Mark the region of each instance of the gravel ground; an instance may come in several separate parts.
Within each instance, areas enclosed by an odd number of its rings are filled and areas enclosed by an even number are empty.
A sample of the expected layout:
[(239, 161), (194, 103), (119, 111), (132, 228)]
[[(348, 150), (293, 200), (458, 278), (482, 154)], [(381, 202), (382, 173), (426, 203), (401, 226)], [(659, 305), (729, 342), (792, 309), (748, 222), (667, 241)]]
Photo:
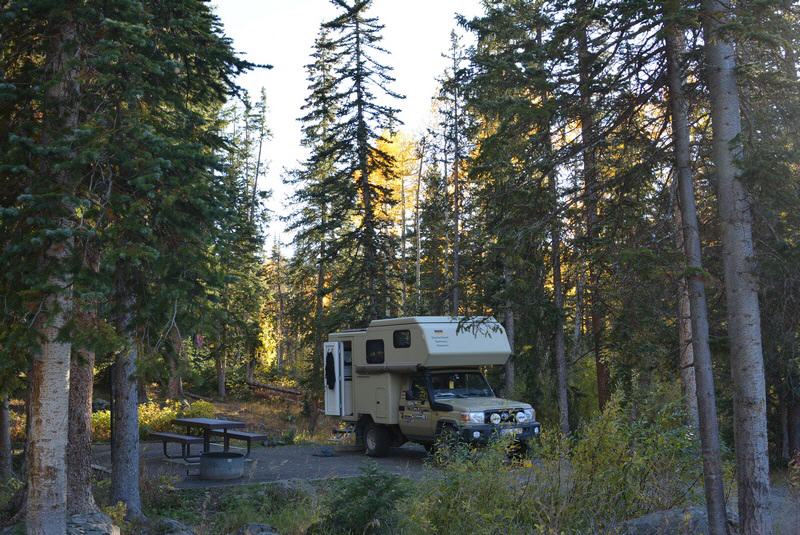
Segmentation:
[[(375, 462), (384, 470), (410, 478), (420, 478), (427, 469), (424, 464), (426, 452), (420, 445), (408, 444), (400, 448), (393, 448), (387, 457), (376, 459), (370, 458), (359, 452), (335, 452), (333, 457), (318, 456), (322, 449), (320, 445), (297, 445), (268, 447), (254, 446), (245, 468), (245, 475), (242, 479), (229, 482), (214, 482), (201, 480), (195, 475), (199, 469), (195, 466), (188, 466), (180, 460), (173, 461), (164, 458), (161, 443), (144, 442), (140, 445), (144, 472), (149, 476), (170, 475), (178, 477), (177, 488), (193, 488), (248, 483), (300, 480), (315, 480), (356, 476), (360, 474), (360, 468), (369, 462)], [(111, 466), (109, 445), (95, 445), (93, 449), (93, 463), (106, 468)], [(179, 452), (179, 445), (169, 445), (171, 455)], [(222, 449), (212, 446), (213, 452)], [(200, 450), (200, 445), (193, 452)]]

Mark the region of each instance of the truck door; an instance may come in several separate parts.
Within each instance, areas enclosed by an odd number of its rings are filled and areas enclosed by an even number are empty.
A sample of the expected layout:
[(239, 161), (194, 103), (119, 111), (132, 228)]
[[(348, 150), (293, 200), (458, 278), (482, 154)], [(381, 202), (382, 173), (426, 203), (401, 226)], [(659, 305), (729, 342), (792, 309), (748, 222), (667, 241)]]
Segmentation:
[(342, 416), (344, 405), (343, 401), (344, 391), (344, 357), (341, 342), (325, 342), (323, 347), (324, 373), (324, 388), (325, 414), (331, 416)]
[(400, 428), (405, 436), (422, 440), (432, 440), (434, 434), (431, 410), (426, 378), (421, 375), (412, 377), (410, 384), (410, 388), (401, 392)]

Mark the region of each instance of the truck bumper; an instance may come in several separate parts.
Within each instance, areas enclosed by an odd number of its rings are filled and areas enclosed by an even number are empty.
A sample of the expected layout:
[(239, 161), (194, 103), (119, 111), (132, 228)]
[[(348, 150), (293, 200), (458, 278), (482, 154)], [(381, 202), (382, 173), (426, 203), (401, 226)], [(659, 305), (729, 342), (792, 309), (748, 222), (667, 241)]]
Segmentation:
[(540, 423), (536, 422), (502, 426), (497, 426), (490, 424), (477, 424), (460, 427), (459, 434), (464, 441), (474, 443), (486, 443), (492, 438), (508, 434), (523, 442), (535, 437), (538, 437), (541, 431)]

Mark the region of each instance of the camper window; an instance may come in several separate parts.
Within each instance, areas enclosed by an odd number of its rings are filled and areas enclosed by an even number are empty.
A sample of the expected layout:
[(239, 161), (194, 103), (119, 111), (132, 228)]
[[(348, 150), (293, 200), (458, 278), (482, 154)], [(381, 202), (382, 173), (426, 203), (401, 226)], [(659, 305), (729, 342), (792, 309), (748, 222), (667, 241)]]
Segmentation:
[(348, 340), (343, 342), (344, 364), (348, 365), (352, 365), (352, 342)]
[(367, 364), (380, 364), (384, 363), (384, 342), (381, 338), (376, 340), (366, 340), (366, 358)]
[(409, 348), (411, 345), (411, 339), (410, 330), (397, 330), (393, 332), (393, 344), (394, 348)]

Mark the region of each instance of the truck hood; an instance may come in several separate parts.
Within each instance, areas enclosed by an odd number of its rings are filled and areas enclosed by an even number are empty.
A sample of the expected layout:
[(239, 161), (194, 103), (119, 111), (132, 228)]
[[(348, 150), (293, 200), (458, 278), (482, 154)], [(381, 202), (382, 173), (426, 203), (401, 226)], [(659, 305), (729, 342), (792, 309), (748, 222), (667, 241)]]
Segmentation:
[(501, 410), (505, 409), (518, 408), (529, 409), (533, 407), (529, 404), (495, 397), (471, 397), (467, 398), (440, 398), (435, 401), (452, 406), (454, 411), (462, 412), (483, 411), (496, 409)]

